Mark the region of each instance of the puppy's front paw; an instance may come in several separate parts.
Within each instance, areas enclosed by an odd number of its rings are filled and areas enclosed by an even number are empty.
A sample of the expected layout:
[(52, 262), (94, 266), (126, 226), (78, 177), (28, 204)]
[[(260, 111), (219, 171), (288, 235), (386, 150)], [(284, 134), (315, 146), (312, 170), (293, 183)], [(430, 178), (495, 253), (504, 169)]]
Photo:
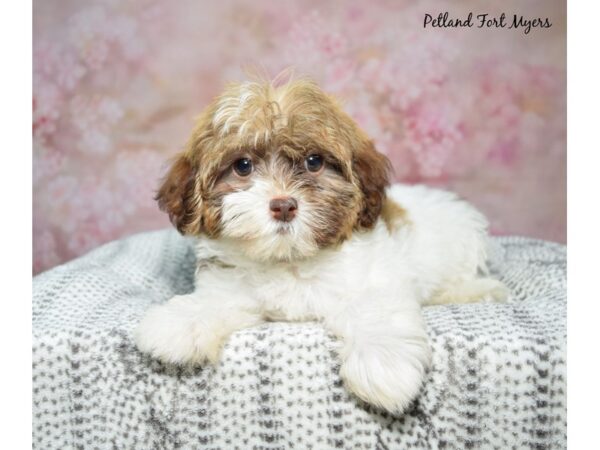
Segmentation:
[(425, 372), (430, 365), (431, 353), (427, 343), (419, 341), (396, 342), (392, 341), (386, 345), (374, 344), (353, 349), (348, 349), (340, 370), (340, 374), (348, 389), (364, 401), (386, 410), (392, 413), (399, 414), (405, 411), (417, 396), (421, 388)]
[(166, 303), (150, 308), (135, 331), (134, 338), (137, 345), (140, 350), (168, 363), (183, 364), (189, 363), (198, 364), (206, 362), (217, 363), (221, 348), (226, 336), (219, 332), (219, 325), (217, 320), (211, 321), (210, 314), (203, 314), (199, 311), (197, 299), (191, 296), (175, 296)]

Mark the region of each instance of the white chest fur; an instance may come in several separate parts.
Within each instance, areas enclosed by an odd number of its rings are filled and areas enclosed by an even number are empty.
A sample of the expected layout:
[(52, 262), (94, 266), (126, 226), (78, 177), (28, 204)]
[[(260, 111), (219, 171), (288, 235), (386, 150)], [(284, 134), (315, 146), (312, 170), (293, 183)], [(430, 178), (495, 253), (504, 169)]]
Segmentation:
[(136, 331), (136, 341), (140, 349), (169, 362), (217, 362), (222, 346), (232, 332), (261, 324), (266, 320), (286, 320), (295, 321), (320, 320), (331, 333), (342, 340), (340, 374), (350, 390), (363, 399), (391, 411), (403, 411), (418, 392), (431, 356), (419, 305), (428, 302), (444, 303), (477, 301), (482, 299), (501, 300), (507, 295), (500, 281), (478, 277), (477, 271), (485, 266), (487, 221), (475, 209), (452, 194), (426, 188), (395, 185), (388, 190), (388, 196), (406, 212), (403, 222), (391, 231), (381, 219), (371, 231), (356, 233), (337, 248), (320, 250), (309, 259), (290, 262), (257, 261), (247, 256), (237, 243), (223, 239), (199, 239), (197, 245), (198, 268), (194, 293), (176, 297), (150, 310)]
[(388, 191), (388, 197), (406, 210), (406, 217), (397, 229), (389, 231), (381, 218), (373, 230), (355, 234), (338, 248), (321, 250), (316, 256), (306, 260), (291, 262), (264, 262), (250, 260), (232, 241), (200, 239), (197, 246), (199, 266), (196, 283), (199, 291), (216, 289), (229, 291), (236, 295), (242, 292), (258, 301), (263, 312), (269, 318), (280, 320), (312, 320), (352, 302), (371, 300), (374, 292), (384, 292), (396, 302), (408, 301), (422, 303), (426, 301), (446, 284), (450, 284), (467, 274), (476, 273), (477, 268), (484, 265), (485, 257), (486, 222), (479, 212), (450, 193), (418, 186), (393, 185)]

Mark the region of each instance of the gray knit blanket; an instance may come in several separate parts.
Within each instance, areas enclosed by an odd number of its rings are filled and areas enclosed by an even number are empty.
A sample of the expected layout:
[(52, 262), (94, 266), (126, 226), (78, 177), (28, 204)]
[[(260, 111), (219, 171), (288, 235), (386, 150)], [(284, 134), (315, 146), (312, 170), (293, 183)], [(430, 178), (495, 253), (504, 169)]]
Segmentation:
[(346, 391), (338, 375), (337, 342), (317, 323), (270, 323), (235, 333), (226, 345), (219, 366), (188, 368), (169, 366), (140, 353), (133, 344), (132, 331), (150, 305), (164, 302), (174, 295), (192, 292), (195, 259), (191, 242), (169, 230), (141, 234), (105, 245), (84, 256), (33, 278), (33, 448), (38, 449), (291, 449), (521, 449), (566, 449), (566, 249), (563, 245), (517, 237), (495, 238), (490, 270), (510, 287), (513, 295), (508, 303), (431, 306), (424, 310), (433, 352), (433, 365), (418, 399), (407, 413), (396, 417), (361, 402)]

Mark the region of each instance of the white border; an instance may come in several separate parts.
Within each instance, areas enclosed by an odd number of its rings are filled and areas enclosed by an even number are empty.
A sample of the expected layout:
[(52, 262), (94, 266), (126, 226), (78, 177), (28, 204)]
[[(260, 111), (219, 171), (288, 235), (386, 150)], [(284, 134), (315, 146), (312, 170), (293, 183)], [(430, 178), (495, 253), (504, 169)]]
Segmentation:
[[(598, 389), (600, 374), (597, 351), (600, 325), (600, 292), (594, 281), (600, 280), (597, 268), (600, 264), (596, 261), (600, 232), (600, 189), (597, 182), (600, 178), (600, 114), (597, 109), (600, 104), (598, 88), (600, 82), (599, 57), (600, 37), (597, 26), (600, 19), (600, 7), (594, 2), (568, 3), (568, 199), (569, 221), (568, 231), (569, 323), (568, 356), (569, 439), (570, 449), (591, 448), (597, 440)], [(4, 169), (0, 178), (2, 189), (2, 254), (0, 271), (3, 283), (3, 306), (0, 321), (3, 363), (2, 378), (2, 446), (26, 448), (31, 440), (31, 137), (31, 4), (27, 2), (7, 2), (2, 9), (2, 37), (0, 46), (4, 62), (2, 72), (2, 160)]]
[(600, 224), (600, 140), (597, 136), (600, 132), (599, 95), (600, 73), (599, 67), (600, 37), (598, 22), (600, 18), (600, 8), (596, 2), (568, 2), (568, 9), (568, 207), (568, 388), (568, 442), (571, 449), (593, 448), (598, 445), (598, 387), (600, 383), (600, 369), (598, 347), (598, 332), (600, 328), (600, 275), (598, 271)]
[(2, 56), (0, 105), (1, 141), (0, 211), (2, 228), (0, 246), (0, 278), (2, 285), (0, 292), (0, 350), (2, 365), (0, 387), (2, 432), (0, 440), (2, 448), (31, 448), (32, 393), (31, 388), (31, 281), (32, 244), (31, 240), (32, 218), (32, 156), (31, 107), (32, 71), (32, 6), (29, 1), (3, 3), (0, 23), (0, 52)]

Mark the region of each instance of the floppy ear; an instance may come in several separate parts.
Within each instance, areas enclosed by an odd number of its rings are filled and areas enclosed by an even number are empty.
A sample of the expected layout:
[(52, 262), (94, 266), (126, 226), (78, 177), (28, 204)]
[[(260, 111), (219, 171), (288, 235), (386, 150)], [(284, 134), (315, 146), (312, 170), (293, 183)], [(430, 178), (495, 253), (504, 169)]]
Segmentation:
[(200, 197), (196, 191), (196, 171), (188, 157), (183, 154), (179, 154), (174, 160), (168, 172), (164, 178), (155, 198), (158, 202), (160, 209), (168, 213), (171, 222), (181, 234), (192, 234), (199, 231), (200, 205)]
[(358, 217), (357, 226), (364, 228), (372, 228), (375, 224), (381, 212), (385, 198), (385, 189), (389, 184), (389, 173), (391, 168), (391, 164), (387, 157), (377, 151), (371, 141), (355, 156), (353, 167), (358, 178), (363, 195), (363, 206)]

